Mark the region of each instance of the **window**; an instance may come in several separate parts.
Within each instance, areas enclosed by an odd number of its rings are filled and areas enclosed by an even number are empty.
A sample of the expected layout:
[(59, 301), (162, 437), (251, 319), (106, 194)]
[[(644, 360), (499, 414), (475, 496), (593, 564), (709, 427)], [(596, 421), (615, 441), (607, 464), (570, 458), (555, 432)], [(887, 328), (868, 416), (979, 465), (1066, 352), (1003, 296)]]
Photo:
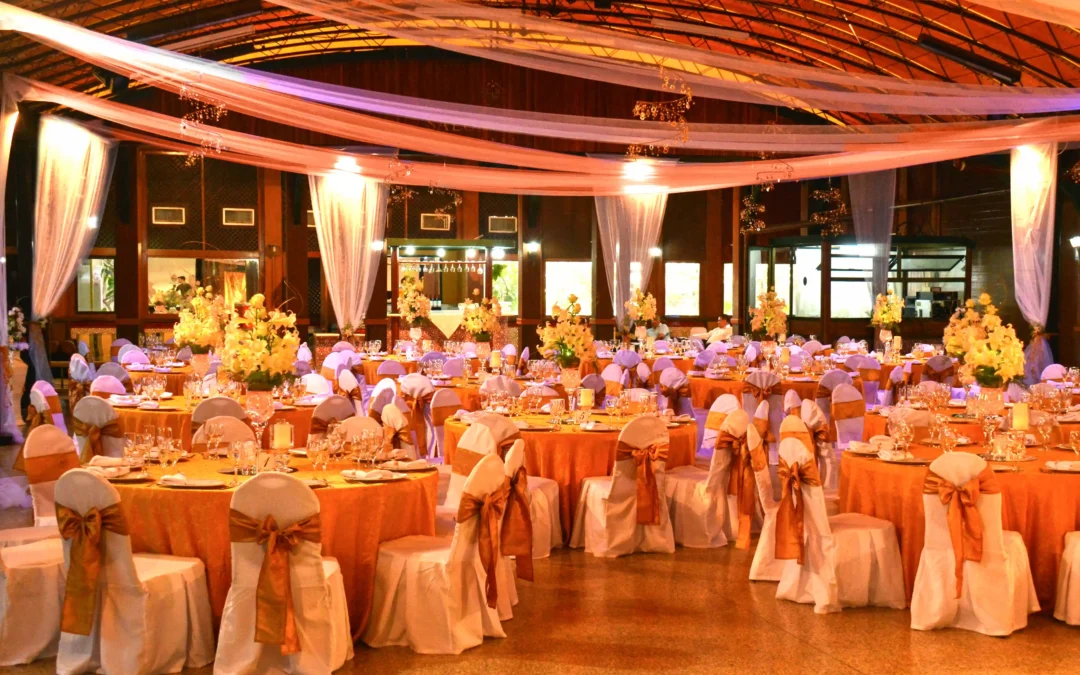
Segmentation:
[(503, 315), (507, 316), (519, 314), (519, 261), (508, 261), (492, 262), (492, 282), (493, 296), (500, 302)]
[(724, 291), (723, 304), (723, 314), (731, 316), (733, 309), (733, 263), (725, 263), (723, 267), (723, 287)]
[(792, 316), (803, 318), (819, 318), (821, 314), (821, 247), (800, 247), (794, 249), (794, 258), (792, 266), (792, 302), (790, 306)]
[(869, 246), (851, 245), (839, 245), (832, 248), (831, 314), (831, 318), (871, 318), (874, 301), (874, 297), (872, 292), (873, 248)]
[(562, 306), (566, 305), (568, 296), (572, 294), (577, 296), (582, 309), (582, 314), (590, 317), (593, 313), (593, 303), (592, 294), (593, 274), (591, 261), (546, 261), (545, 266), (545, 307), (550, 315), (553, 304), (558, 303)]
[(77, 312), (98, 312), (109, 313), (114, 312), (115, 289), (114, 258), (89, 258), (80, 264), (77, 274)]
[(665, 262), (665, 315), (670, 316), (698, 316), (700, 312), (700, 264), (695, 262)]

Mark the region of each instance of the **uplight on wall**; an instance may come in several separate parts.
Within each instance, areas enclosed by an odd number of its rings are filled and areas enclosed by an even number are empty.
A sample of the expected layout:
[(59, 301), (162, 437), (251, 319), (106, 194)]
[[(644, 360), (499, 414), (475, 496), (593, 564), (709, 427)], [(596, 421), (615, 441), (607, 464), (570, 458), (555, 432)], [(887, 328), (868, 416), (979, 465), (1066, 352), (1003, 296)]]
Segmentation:
[(505, 257), (505, 249), (498, 247), (494, 247), (491, 251), (491, 256), (493, 260), (503, 260)]
[(406, 246), (404, 249), (404, 254), (408, 256), (412, 256), (415, 255), (416, 251), (415, 247), (411, 246)]
[(384, 248), (384, 241), (380, 240), (372, 241), (372, 249), (376, 251), (382, 251)]
[(1078, 262), (1080, 259), (1080, 235), (1074, 236), (1069, 239), (1069, 242), (1074, 251), (1074, 256)]
[(438, 248), (436, 251), (436, 255), (439, 259), (444, 258), (446, 254), (446, 250), (443, 248)]
[(540, 243), (535, 241), (531, 241), (524, 244), (524, 249), (526, 253), (534, 254), (540, 252)]
[(476, 249), (468, 248), (465, 252), (465, 258), (471, 260), (476, 258), (477, 253)]
[(661, 247), (651, 247), (649, 250), (649, 255), (656, 258), (661, 257), (663, 253)]

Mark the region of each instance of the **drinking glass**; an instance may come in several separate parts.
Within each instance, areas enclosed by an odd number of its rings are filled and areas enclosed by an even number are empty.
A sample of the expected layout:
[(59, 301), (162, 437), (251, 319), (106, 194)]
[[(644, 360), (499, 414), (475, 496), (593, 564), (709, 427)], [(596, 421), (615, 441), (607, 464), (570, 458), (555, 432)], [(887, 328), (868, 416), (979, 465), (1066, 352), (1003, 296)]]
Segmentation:
[(956, 446), (957, 446), (958, 440), (955, 430), (950, 427), (945, 427), (940, 432), (940, 442), (943, 452), (950, 453), (954, 451)]
[(243, 446), (243, 441), (231, 441), (228, 446), (228, 455), (233, 461), (233, 475), (232, 480), (228, 483), (229, 487), (236, 487), (238, 484), (238, 477), (240, 470), (240, 462)]
[(565, 410), (565, 401), (560, 398), (550, 400), (550, 410), (551, 412), (550, 423), (557, 426), (561, 423)]
[(217, 421), (211, 420), (206, 422), (205, 427), (205, 435), (208, 441), (207, 454), (211, 456), (218, 456), (218, 448), (224, 432), (223, 425)]
[(329, 451), (326, 442), (320, 438), (309, 442), (308, 447), (308, 455), (312, 462), (316, 475), (316, 479), (326, 483), (325, 473), (329, 458)]
[(1035, 426), (1036, 434), (1042, 450), (1050, 450), (1050, 441), (1052, 436), (1054, 424), (1054, 418), (1047, 414), (1042, 414)]
[(166, 441), (165, 445), (169, 450), (169, 454), (170, 468), (176, 469), (175, 468), (184, 454), (182, 442), (180, 439), (172, 439)]
[(1070, 431), (1069, 438), (1069, 445), (1078, 458), (1080, 456), (1080, 431)]
[(995, 434), (1001, 419), (998, 415), (984, 415), (981, 425), (984, 436), (984, 444), (989, 447), (993, 442)]

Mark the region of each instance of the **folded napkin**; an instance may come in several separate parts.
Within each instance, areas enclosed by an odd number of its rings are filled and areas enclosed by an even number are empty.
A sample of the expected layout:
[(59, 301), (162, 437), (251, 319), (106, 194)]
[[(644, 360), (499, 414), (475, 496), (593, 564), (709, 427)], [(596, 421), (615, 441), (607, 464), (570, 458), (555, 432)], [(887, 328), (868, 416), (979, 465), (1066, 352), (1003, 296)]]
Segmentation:
[(187, 485), (187, 477), (181, 473), (171, 474), (162, 476), (159, 481), (161, 484), (168, 485)]
[(712, 380), (719, 380), (723, 379), (723, 376), (717, 373), (705, 373), (704, 378)]
[(273, 405), (275, 410), (280, 410), (284, 408), (285, 406), (282, 402), (278, 401), (274, 401)]
[(471, 417), (472, 413), (469, 411), (464, 409), (460, 409), (454, 412), (453, 418), (461, 420), (461, 419), (465, 419)]
[(133, 396), (121, 395), (112, 394), (109, 398), (110, 403), (124, 404), (128, 404), (137, 403), (140, 399)]
[(596, 426), (596, 422), (589, 421), (581, 424), (579, 428), (586, 430), (593, 430)]
[(171, 372), (171, 368), (167, 367), (155, 367), (151, 370), (156, 373), (166, 374)]
[(550, 403), (546, 403), (540, 408), (541, 412), (545, 413), (549, 413), (551, 412), (551, 408)]
[(877, 412), (881, 415), (887, 417), (890, 415), (894, 408), (890, 406), (883, 406), (879, 408), (878, 407)]
[(393, 460), (403, 460), (408, 458), (407, 452), (404, 449), (399, 448), (391, 451), (389, 458)]
[(705, 371), (692, 370), (687, 372), (687, 377), (700, 377), (705, 376)]
[(142, 364), (135, 363), (131, 364), (127, 364), (125, 367), (128, 371), (141, 372), (149, 371), (154, 370), (152, 366), (148, 364)]
[(870, 443), (859, 441), (849, 441), (848, 450), (852, 452), (864, 454), (868, 454), (875, 451), (875, 447)]
[(180, 368), (185, 367), (188, 365), (187, 364), (181, 361), (176, 361), (166, 364), (166, 365), (173, 368)]
[(1051, 460), (1046, 462), (1046, 467), (1052, 470), (1059, 471), (1069, 471), (1080, 472), (1080, 461), (1073, 461)]
[(694, 416), (687, 414), (681, 414), (683, 415), (676, 416), (672, 418), (672, 421), (677, 422), (681, 422), (686, 423), (694, 421)]
[(87, 471), (106, 478), (116, 478), (127, 474), (130, 472), (130, 468), (125, 466), (98, 466), (92, 465), (85, 468)]
[(160, 408), (159, 402), (153, 401), (145, 401), (138, 404), (138, 408), (144, 410), (155, 410)]
[(968, 445), (973, 443), (972, 439), (968, 437), (964, 436), (958, 436), (956, 440), (958, 445)]
[(401, 476), (391, 471), (379, 469), (368, 471), (348, 469), (341, 472), (343, 477), (352, 480), (388, 480)]
[(895, 446), (895, 442), (891, 437), (884, 435), (877, 435), (870, 438), (870, 444), (880, 450), (883, 449), (892, 450)]
[(1080, 422), (1080, 411), (1074, 411), (1057, 417), (1058, 422)]
[(95, 455), (89, 462), (89, 466), (98, 467), (113, 467), (126, 466), (127, 462), (124, 458), (112, 457), (108, 457), (99, 455)]
[(878, 458), (885, 460), (897, 460), (912, 459), (913, 455), (909, 452), (901, 450), (887, 449), (883, 447), (878, 450)]
[(965, 408), (967, 404), (965, 400), (957, 399), (952, 399), (947, 403), (948, 407)]
[(395, 460), (389, 461), (384, 464), (384, 469), (393, 470), (409, 470), (422, 469), (431, 466), (424, 458), (411, 461), (403, 460)]

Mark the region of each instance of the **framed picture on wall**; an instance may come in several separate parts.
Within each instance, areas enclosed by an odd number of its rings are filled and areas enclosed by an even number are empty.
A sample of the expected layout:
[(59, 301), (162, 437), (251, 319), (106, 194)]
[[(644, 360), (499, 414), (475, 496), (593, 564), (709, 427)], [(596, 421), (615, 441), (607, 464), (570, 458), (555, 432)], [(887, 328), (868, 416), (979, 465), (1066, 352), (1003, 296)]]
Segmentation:
[(152, 214), (151, 223), (154, 225), (177, 226), (183, 226), (186, 222), (186, 210), (184, 207), (164, 206), (156, 206), (152, 208)]
[(451, 217), (447, 214), (425, 213), (421, 215), (420, 224), (421, 230), (436, 231), (449, 231), (451, 224)]

